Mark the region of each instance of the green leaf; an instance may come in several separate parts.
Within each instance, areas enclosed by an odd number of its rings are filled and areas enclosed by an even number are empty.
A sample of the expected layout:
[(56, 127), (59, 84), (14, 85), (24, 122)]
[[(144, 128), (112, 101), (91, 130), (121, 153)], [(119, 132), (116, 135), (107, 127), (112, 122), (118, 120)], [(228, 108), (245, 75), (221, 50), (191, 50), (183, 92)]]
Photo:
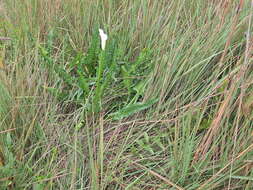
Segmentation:
[(8, 147), (11, 147), (13, 143), (12, 142), (11, 134), (9, 133), (7, 133), (6, 139), (6, 143)]
[(131, 91), (131, 89), (132, 81), (130, 77), (131, 76), (128, 70), (125, 66), (121, 66), (121, 70), (123, 78), (123, 83), (128, 90), (129, 94)]
[(146, 81), (144, 80), (142, 81), (141, 81), (134, 86), (133, 90), (135, 90), (138, 95), (143, 95), (145, 90)]
[(144, 132), (144, 138), (147, 143), (149, 142), (149, 137), (147, 133), (148, 132)]
[(92, 76), (95, 75), (96, 71), (95, 67), (98, 62), (99, 58), (100, 51), (100, 41), (98, 29), (96, 28), (93, 33), (90, 46), (87, 52), (87, 54), (84, 60), (84, 64), (86, 65), (88, 69), (88, 73)]
[(73, 86), (75, 81), (74, 81), (72, 76), (62, 67), (57, 65), (55, 65), (55, 71), (63, 81), (67, 83), (68, 85)]
[(148, 145), (147, 144), (144, 148), (145, 150), (152, 154), (154, 154), (154, 152), (152, 148)]
[(75, 130), (78, 131), (82, 128), (84, 124), (83, 125), (83, 121), (79, 122), (75, 127)]
[(128, 105), (120, 110), (112, 114), (111, 115), (114, 120), (119, 120), (134, 114), (135, 113), (139, 112), (146, 109), (150, 107), (158, 101), (158, 99), (152, 99), (150, 100), (145, 103), (140, 103), (140, 102), (133, 104)]
[(86, 79), (85, 78), (82, 74), (83, 73), (78, 72), (79, 77), (78, 78), (78, 84), (81, 89), (86, 93), (88, 94), (90, 90), (89, 91), (89, 86)]

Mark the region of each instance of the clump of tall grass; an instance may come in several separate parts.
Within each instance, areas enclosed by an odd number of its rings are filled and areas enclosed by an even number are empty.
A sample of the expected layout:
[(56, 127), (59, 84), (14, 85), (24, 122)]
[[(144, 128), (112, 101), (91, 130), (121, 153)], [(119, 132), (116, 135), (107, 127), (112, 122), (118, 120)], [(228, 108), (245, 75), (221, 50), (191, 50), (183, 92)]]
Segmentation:
[[(252, 185), (251, 159), (252, 155), (252, 68), (250, 64), (252, 60), (252, 6), (249, 0), (228, 2), (206, 1), (151, 1), (147, 0), (125, 1), (65, 1), (27, 1), (22, 4), (18, 1), (3, 1), (4, 11), (0, 13), (1, 23), (0, 36), (9, 36), (13, 40), (6, 46), (5, 67), (5, 76), (4, 97), (0, 104), (0, 118), (6, 118), (0, 127), (6, 131), (1, 134), (1, 147), (0, 158), (4, 160), (0, 181), (2, 188), (32, 189), (159, 189), (250, 189)], [(98, 26), (105, 29), (109, 37), (104, 52), (101, 48), (98, 30)]]

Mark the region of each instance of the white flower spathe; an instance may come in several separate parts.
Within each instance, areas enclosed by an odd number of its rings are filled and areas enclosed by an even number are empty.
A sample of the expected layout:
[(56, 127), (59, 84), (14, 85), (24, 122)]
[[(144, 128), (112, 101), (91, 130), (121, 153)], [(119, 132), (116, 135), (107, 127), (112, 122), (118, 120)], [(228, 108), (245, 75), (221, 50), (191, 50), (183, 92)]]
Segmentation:
[(101, 28), (100, 30), (99, 28), (99, 33), (101, 40), (101, 47), (103, 51), (105, 49), (106, 41), (108, 38), (108, 37)]

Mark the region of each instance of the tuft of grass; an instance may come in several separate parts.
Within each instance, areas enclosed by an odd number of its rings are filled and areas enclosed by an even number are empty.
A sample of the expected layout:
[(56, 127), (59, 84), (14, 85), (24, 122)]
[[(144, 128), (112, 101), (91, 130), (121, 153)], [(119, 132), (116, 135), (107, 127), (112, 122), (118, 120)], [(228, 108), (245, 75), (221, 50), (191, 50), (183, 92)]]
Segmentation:
[[(61, 0), (54, 1), (38, 0), (29, 0), (24, 2), (3, 0), (0, 4), (0, 37), (11, 38), (7, 41), (0, 39), (0, 189), (149, 189), (246, 189), (250, 190), (252, 186), (252, 104), (252, 83), (253, 79), (252, 66), (252, 2), (248, 0), (225, 1), (183, 0), (174, 1), (128, 0), (123, 1), (103, 0), (99, 1)], [(98, 28), (103, 28), (109, 36), (105, 51), (101, 50)]]

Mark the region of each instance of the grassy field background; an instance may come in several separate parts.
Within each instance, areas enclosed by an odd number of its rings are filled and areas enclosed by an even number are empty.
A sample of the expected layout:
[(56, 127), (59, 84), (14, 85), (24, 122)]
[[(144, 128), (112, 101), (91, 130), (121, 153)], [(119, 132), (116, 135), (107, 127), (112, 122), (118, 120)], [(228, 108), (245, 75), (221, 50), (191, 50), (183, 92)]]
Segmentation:
[[(253, 73), (252, 60), (253, 44), (252, 21), (253, 5), (251, 0), (220, 1), (212, 0), (179, 0), (175, 1), (135, 0), (28, 0), (24, 1), (12, 0), (0, 0), (0, 165), (0, 189), (24, 189), (45, 190), (66, 189), (117, 190), (121, 189), (136, 190), (167, 189), (184, 190), (231, 190), (237, 189), (248, 190), (253, 189)], [(106, 50), (101, 50), (98, 28), (103, 29), (108, 35)]]

